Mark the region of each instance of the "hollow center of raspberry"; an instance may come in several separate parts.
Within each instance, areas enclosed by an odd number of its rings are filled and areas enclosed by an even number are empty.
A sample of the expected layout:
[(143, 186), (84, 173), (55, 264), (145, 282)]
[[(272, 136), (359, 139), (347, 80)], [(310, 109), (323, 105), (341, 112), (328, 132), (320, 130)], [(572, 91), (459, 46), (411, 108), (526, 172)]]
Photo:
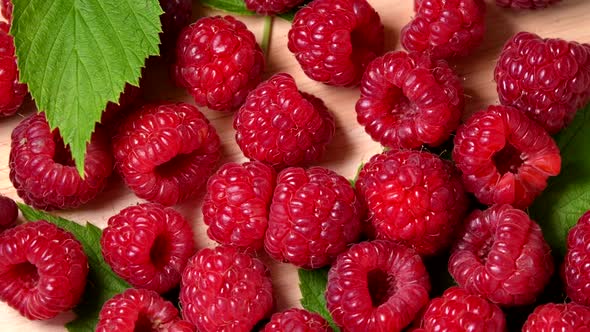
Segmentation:
[(398, 121), (405, 118), (413, 118), (417, 111), (416, 106), (404, 95), (402, 90), (396, 87), (390, 88), (385, 97), (385, 104), (389, 109), (389, 114), (394, 117)]
[(161, 176), (165, 178), (174, 176), (176, 174), (183, 173), (180, 171), (189, 166), (193, 162), (194, 152), (189, 154), (180, 154), (175, 156), (175, 157), (164, 163), (159, 165), (155, 168), (155, 172)]
[(135, 325), (134, 332), (157, 332), (157, 330), (153, 325), (151, 321), (145, 314), (141, 313), (140, 313), (135, 323)]
[(160, 269), (167, 265), (170, 259), (170, 248), (169, 244), (170, 242), (167, 236), (163, 234), (156, 237), (150, 250), (150, 258), (153, 265), (158, 269)]
[(395, 279), (389, 276), (385, 271), (379, 269), (375, 269), (368, 272), (367, 277), (367, 283), (373, 306), (377, 307), (386, 302), (394, 294), (396, 290), (396, 286)]
[(483, 243), (477, 252), (477, 256), (479, 260), (482, 264), (486, 264), (488, 257), (489, 254), (492, 248), (494, 242), (492, 237), (488, 237)]
[(39, 280), (39, 275), (36, 266), (28, 262), (24, 262), (16, 265), (12, 268), (13, 275), (20, 279), (20, 281), (25, 289), (30, 289), (35, 288)]
[(66, 166), (75, 166), (75, 164), (71, 154), (70, 150), (64, 143), (62, 139), (57, 132), (54, 132), (54, 138), (55, 148), (53, 160), (57, 163)]
[(517, 173), (519, 168), (523, 164), (523, 160), (521, 157), (521, 153), (519, 150), (509, 143), (507, 143), (503, 149), (494, 154), (493, 159), (497, 169), (502, 175), (508, 172)]

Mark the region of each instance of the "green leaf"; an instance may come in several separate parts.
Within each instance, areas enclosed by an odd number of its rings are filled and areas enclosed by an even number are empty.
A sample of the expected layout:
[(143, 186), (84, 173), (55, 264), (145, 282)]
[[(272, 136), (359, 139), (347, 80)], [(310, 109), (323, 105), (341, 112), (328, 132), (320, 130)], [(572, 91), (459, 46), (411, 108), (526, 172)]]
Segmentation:
[(326, 301), (324, 295), (326, 288), (329, 268), (322, 269), (310, 270), (299, 269), (298, 272), (300, 283), (299, 285), (302, 296), (301, 303), (304, 308), (312, 312), (316, 312), (326, 319), (335, 331), (339, 331), (338, 327), (334, 323), (330, 314), (326, 306)]
[(355, 188), (356, 183), (358, 179), (360, 173), (366, 163), (365, 162), (361, 162), (357, 169), (357, 170), (353, 179), (349, 179), (349, 181), (352, 187)]
[(25, 82), (40, 111), (45, 111), (51, 128), (58, 128), (65, 143), (69, 146), (79, 172), (83, 175), (86, 145), (108, 101), (117, 102), (126, 83), (138, 85), (145, 58), (159, 53), (160, 15), (162, 11), (157, 0), (13, 0), (14, 5), (12, 33), (14, 37), (19, 65), (21, 81)]
[(562, 166), (560, 175), (549, 180), (547, 189), (535, 201), (529, 210), (531, 217), (539, 223), (546, 239), (560, 257), (566, 253), (566, 240), (569, 229), (576, 224), (578, 219), (590, 208), (590, 153), (588, 149), (590, 145), (590, 105), (578, 112), (571, 125), (558, 134), (555, 138), (561, 152)]
[(54, 224), (59, 227), (72, 233), (81, 243), (88, 258), (89, 270), (87, 285), (82, 300), (74, 310), (77, 316), (74, 320), (66, 324), (66, 328), (71, 332), (94, 332), (98, 320), (98, 315), (104, 303), (113, 296), (122, 292), (131, 286), (114, 274), (103, 258), (100, 246), (100, 241), (102, 230), (90, 223), (83, 226), (75, 222), (71, 221), (36, 210), (24, 204), (19, 204), (19, 208), (26, 219), (32, 221), (45, 220)]
[[(256, 13), (251, 11), (247, 9), (244, 0), (201, 0), (201, 3), (206, 6), (215, 9), (239, 15), (249, 16), (252, 15), (256, 15)], [(286, 13), (278, 15), (277, 16), (282, 18), (290, 22), (292, 22), (294, 18), (295, 12), (303, 6), (300, 6)]]

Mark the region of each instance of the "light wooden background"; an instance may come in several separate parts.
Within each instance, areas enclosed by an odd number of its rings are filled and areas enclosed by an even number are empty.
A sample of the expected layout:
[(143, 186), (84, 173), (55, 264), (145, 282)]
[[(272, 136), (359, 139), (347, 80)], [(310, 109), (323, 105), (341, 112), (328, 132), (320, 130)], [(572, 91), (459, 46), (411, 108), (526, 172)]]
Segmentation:
[[(530, 31), (546, 37), (556, 37), (590, 43), (590, 0), (567, 0), (546, 10), (517, 12), (496, 7), (492, 0), (488, 0), (487, 31), (485, 42), (471, 57), (452, 61), (452, 65), (463, 79), (467, 97), (466, 115), (497, 102), (493, 71), (497, 57), (505, 41), (513, 34), (520, 31)], [(356, 121), (354, 106), (359, 94), (358, 88), (336, 88), (323, 85), (307, 78), (287, 48), (287, 34), (290, 23), (275, 18), (266, 69), (266, 77), (278, 72), (288, 72), (294, 76), (301, 90), (312, 93), (323, 99), (337, 119), (337, 132), (321, 165), (332, 169), (349, 178), (353, 176), (360, 162), (365, 161), (382, 150), (380, 145), (372, 141)], [(113, 179), (105, 191), (89, 204), (79, 209), (59, 212), (62, 216), (78, 221), (87, 220), (103, 228), (109, 217), (125, 207), (141, 201), (117, 179)], [(399, 30), (412, 18), (413, 0), (368, 0), (380, 14), (386, 30), (386, 50), (399, 49)], [(273, 262), (267, 258), (263, 258), (271, 268), (278, 311), (299, 305), (298, 277), (294, 266)], [(64, 331), (63, 324), (73, 318), (73, 313), (65, 313), (47, 322), (30, 322), (4, 303), (0, 303), (0, 331), (12, 331), (21, 330), (45, 332)], [(11, 131), (22, 118), (31, 113), (35, 105), (29, 101), (18, 115), (8, 119), (0, 119), (0, 193), (18, 200), (9, 178), (8, 161)], [(167, 78), (167, 67), (161, 61), (153, 66), (147, 76), (144, 95), (159, 99), (192, 102), (190, 97), (182, 90), (172, 88)], [(224, 161), (244, 161), (243, 157), (234, 140), (234, 132), (232, 128), (232, 114), (220, 113), (202, 109), (219, 132), (223, 147)], [(198, 248), (215, 245), (206, 235), (206, 226), (202, 223), (201, 204), (203, 193), (197, 197), (176, 207), (192, 224), (196, 234), (195, 240)], [(258, 17), (241, 17), (259, 39), (262, 34), (263, 20)], [(195, 3), (194, 18), (217, 13), (200, 7)]]

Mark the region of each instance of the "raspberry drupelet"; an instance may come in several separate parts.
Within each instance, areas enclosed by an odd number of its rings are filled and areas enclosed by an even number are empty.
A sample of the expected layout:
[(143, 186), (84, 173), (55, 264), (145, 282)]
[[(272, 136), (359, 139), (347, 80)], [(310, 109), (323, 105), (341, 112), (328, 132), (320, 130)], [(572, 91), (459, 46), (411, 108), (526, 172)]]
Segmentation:
[(324, 318), (316, 313), (310, 312), (306, 310), (293, 308), (285, 311), (273, 314), (269, 323), (267, 323), (261, 332), (287, 332), (291, 331), (304, 332), (333, 332), (333, 330)]
[(295, 15), (288, 37), (288, 48), (293, 53), (307, 76), (316, 81), (336, 86), (354, 86), (358, 84), (367, 65), (377, 56), (382, 55), (384, 48), (384, 28), (377, 13), (366, 0), (314, 0), (298, 11)]
[(185, 103), (163, 103), (145, 105), (125, 119), (113, 140), (113, 147), (117, 168), (126, 183), (138, 197), (165, 205), (174, 205), (191, 197), (204, 185), (220, 159), (220, 141), (215, 129), (197, 108)]
[(73, 162), (69, 149), (65, 146), (57, 129), (52, 131), (46, 120), (44, 113), (38, 113), (22, 120), (12, 132), (9, 164), (10, 170), (10, 179), (17, 190), (18, 195), (28, 204), (40, 209), (65, 209), (74, 208), (86, 203), (94, 198), (103, 190), (113, 169), (113, 159), (109, 141), (102, 128), (97, 127), (92, 136), (91, 141), (87, 144), (84, 162), (84, 179), (80, 176)]
[(580, 218), (575, 226), (569, 231), (567, 239), (567, 252), (565, 258), (563, 278), (565, 283), (567, 295), (575, 302), (586, 306), (590, 306), (590, 210)]
[(587, 332), (590, 328), (590, 308), (575, 303), (563, 304), (559, 304), (549, 303), (538, 306), (529, 316), (522, 329), (522, 332), (552, 332), (556, 331), (565, 332)]
[(395, 149), (415, 149), (424, 145), (437, 146), (446, 141), (459, 124), (464, 109), (464, 93), (459, 79), (445, 60), (434, 60), (426, 54), (399, 52), (388, 53), (376, 59), (368, 66), (361, 83), (361, 95), (356, 105), (357, 119), (371, 137), (385, 146)]
[(274, 15), (284, 13), (296, 7), (304, 2), (306, 0), (244, 0), (246, 7), (250, 10), (262, 15)]
[(547, 186), (547, 178), (560, 174), (561, 164), (560, 152), (555, 142), (544, 129), (515, 108), (503, 106), (491, 106), (487, 109), (473, 114), (457, 131), (454, 141), (454, 146), (452, 155), (457, 167), (462, 173), (463, 182), (467, 191), (473, 193), (480, 202), (487, 205), (500, 204), (510, 204), (518, 208), (527, 208), (534, 200)]

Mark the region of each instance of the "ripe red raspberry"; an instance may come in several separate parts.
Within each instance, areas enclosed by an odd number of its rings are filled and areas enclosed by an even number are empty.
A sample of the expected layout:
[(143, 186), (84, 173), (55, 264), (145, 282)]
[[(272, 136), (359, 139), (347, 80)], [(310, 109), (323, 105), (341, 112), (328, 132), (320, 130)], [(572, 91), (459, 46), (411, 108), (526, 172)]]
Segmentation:
[(344, 331), (382, 331), (395, 332), (400, 331), (410, 323), (428, 302), (429, 298), (430, 284), (428, 274), (419, 255), (412, 250), (400, 244), (381, 240), (370, 242), (364, 242), (354, 245), (345, 253), (339, 256), (335, 263), (329, 271), (326, 294), (327, 306), (336, 324), (342, 327)]
[(263, 52), (256, 42), (254, 34), (247, 29), (246, 25), (231, 16), (219, 17), (203, 17), (183, 30), (178, 39), (176, 50), (177, 59), (173, 69), (177, 86), (186, 88), (199, 106), (206, 106), (210, 109), (231, 111), (240, 107), (251, 90), (255, 88), (261, 80), (265, 62)]
[(524, 332), (552, 332), (556, 331), (565, 332), (586, 332), (590, 331), (590, 309), (581, 305), (572, 303), (566, 304), (560, 304), (548, 303), (537, 307), (534, 311), (528, 318), (522, 330)]
[(15, 202), (11, 199), (0, 194), (0, 232), (1, 232), (14, 226), (17, 220), (18, 214), (18, 208)]
[(0, 31), (0, 118), (13, 115), (21, 105), (27, 93), (27, 87), (25, 84), (19, 83), (19, 75), (15, 53), (15, 49), (13, 37), (8, 33), (9, 25), (5, 23), (2, 23)]
[(384, 47), (384, 28), (377, 13), (366, 0), (314, 0), (297, 12), (288, 35), (288, 48), (293, 53), (307, 76), (314, 80), (336, 86), (353, 86), (358, 84), (367, 65), (377, 56), (383, 53)]
[(112, 298), (105, 302), (99, 314), (98, 322), (96, 328), (96, 332), (126, 332), (143, 331), (166, 332), (196, 332), (195, 327), (191, 324), (185, 321), (180, 320), (178, 311), (171, 302), (165, 300), (156, 293), (152, 291), (144, 289), (135, 289), (131, 288), (122, 293), (116, 295)]
[(0, 235), (0, 299), (18, 311), (27, 318), (33, 320), (41, 320), (53, 318), (60, 313), (72, 309), (78, 302), (85, 288), (88, 269), (87, 258), (80, 243), (69, 233), (46, 221), (37, 221), (23, 224), (7, 230)]
[(269, 323), (267, 323), (261, 332), (287, 332), (291, 331), (304, 332), (332, 332), (333, 330), (324, 318), (317, 314), (306, 310), (293, 308), (285, 311), (273, 314)]
[(496, 0), (496, 4), (501, 7), (505, 7), (509, 8), (509, 7), (517, 9), (532, 9), (545, 8), (550, 5), (558, 2), (562, 0)]
[(116, 165), (126, 183), (138, 197), (165, 205), (174, 205), (194, 195), (202, 186), (213, 171), (220, 157), (220, 141), (215, 129), (196, 107), (183, 103), (163, 103), (146, 105), (126, 118), (113, 140)]
[(174, 47), (181, 30), (191, 22), (192, 12), (192, 0), (158, 0), (164, 12), (160, 18), (163, 32), (160, 37), (164, 50)]
[(371, 137), (385, 146), (397, 149), (402, 148), (413, 149), (424, 145), (437, 146), (446, 141), (459, 124), (464, 106), (463, 88), (458, 77), (444, 60), (432, 60), (427, 54), (398, 52), (389, 53), (376, 59), (369, 65), (361, 83), (361, 95), (356, 105), (357, 119)]
[(251, 159), (267, 163), (278, 169), (288, 166), (306, 165), (318, 160), (323, 154), (327, 145), (334, 136), (335, 128), (334, 118), (324, 105), (323, 101), (312, 95), (298, 91), (295, 81), (289, 74), (281, 73), (273, 76), (267, 81), (263, 82), (249, 94), (244, 104), (237, 113), (233, 125), (236, 130), (236, 140), (245, 156)]
[(183, 317), (196, 325), (197, 329), (202, 332), (217, 331), (248, 332), (260, 321), (270, 315), (273, 305), (272, 285), (268, 268), (258, 259), (240, 251), (234, 247), (204, 248), (190, 259), (183, 273), (180, 295), (180, 301)]
[(467, 218), (464, 229), (459, 236), (459, 240), (454, 246), (449, 262), (449, 271), (459, 285), (469, 292), (483, 296), (492, 302), (505, 306), (514, 306), (530, 304), (534, 302), (536, 298), (547, 284), (553, 272), (554, 267), (553, 260), (548, 244), (544, 240), (540, 227), (523, 211), (506, 204), (493, 206), (484, 211), (476, 210)]
[(26, 118), (13, 130), (9, 164), (10, 168), (10, 179), (17, 190), (18, 195), (28, 204), (41, 209), (61, 209), (74, 208), (86, 203), (97, 196), (103, 189), (113, 169), (113, 160), (109, 142), (102, 128), (98, 127), (94, 133), (90, 142), (87, 146), (84, 163), (85, 177), (80, 177), (72, 159), (69, 149), (65, 147), (57, 129), (51, 131), (44, 114), (40, 113)]
[(590, 45), (567, 41), (560, 39), (544, 39), (532, 33), (522, 32), (512, 37), (505, 45), (496, 65), (495, 72), (495, 80), (500, 101), (503, 105), (512, 106), (524, 112), (539, 123), (551, 134), (556, 133), (569, 124), (576, 112), (590, 101)]
[(441, 297), (432, 299), (423, 316), (420, 323), (420, 328), (413, 332), (457, 331), (471, 331), (502, 332), (506, 331), (506, 320), (502, 311), (497, 305), (491, 303), (477, 295), (470, 294), (460, 287), (451, 287), (445, 291)]
[(277, 260), (288, 262), (301, 267), (311, 269), (319, 268), (329, 264), (352, 243), (358, 240), (361, 229), (362, 205), (355, 192), (347, 179), (326, 168), (314, 167), (307, 169), (293, 167), (286, 169), (279, 173), (270, 209), (269, 220), (264, 242), (266, 252), (272, 257)]
[(407, 51), (427, 52), (435, 59), (467, 55), (482, 43), (485, 31), (485, 20), (486, 6), (484, 0), (427, 0), (416, 4), (417, 12), (413, 19), (401, 30), (401, 43)]
[(108, 221), (108, 226), (104, 229), (101, 239), (101, 249), (105, 260), (111, 267), (115, 273), (135, 287), (148, 289), (163, 294), (180, 283), (182, 272), (188, 259), (194, 254), (193, 232), (187, 220), (179, 213), (172, 209), (153, 203), (147, 203), (128, 207), (111, 217)]
[(356, 184), (357, 193), (364, 199), (369, 211), (369, 220), (377, 238), (399, 241), (413, 248), (421, 255), (430, 255), (438, 253), (450, 244), (452, 234), (465, 215), (468, 206), (468, 202), (458, 173), (450, 162), (441, 160), (438, 156), (425, 152), (403, 151), (390, 151), (373, 156), (360, 172)]
[(548, 135), (546, 131), (519, 111), (511, 107), (499, 106), (491, 106), (486, 110), (473, 114), (469, 120), (458, 129), (454, 140), (453, 159), (462, 173), (463, 180), (466, 190), (473, 193), (481, 203), (488, 205), (499, 204), (510, 204), (518, 208), (527, 208), (546, 187), (548, 178), (559, 174), (561, 166), (560, 152), (554, 140)]
[(590, 211), (588, 211), (578, 220), (577, 225), (570, 229), (567, 240), (567, 252), (564, 265), (564, 278), (567, 294), (573, 301), (590, 307), (590, 215)]
[(262, 248), (264, 236), (268, 222), (269, 209), (275, 185), (276, 174), (274, 169), (260, 162), (253, 161), (242, 164), (228, 163), (224, 165), (208, 180), (207, 191), (202, 209), (204, 222), (209, 226), (207, 233), (210, 238), (221, 244), (230, 245), (257, 250)]
[(306, 0), (244, 0), (246, 7), (250, 10), (262, 15), (274, 15), (284, 13), (296, 7)]

